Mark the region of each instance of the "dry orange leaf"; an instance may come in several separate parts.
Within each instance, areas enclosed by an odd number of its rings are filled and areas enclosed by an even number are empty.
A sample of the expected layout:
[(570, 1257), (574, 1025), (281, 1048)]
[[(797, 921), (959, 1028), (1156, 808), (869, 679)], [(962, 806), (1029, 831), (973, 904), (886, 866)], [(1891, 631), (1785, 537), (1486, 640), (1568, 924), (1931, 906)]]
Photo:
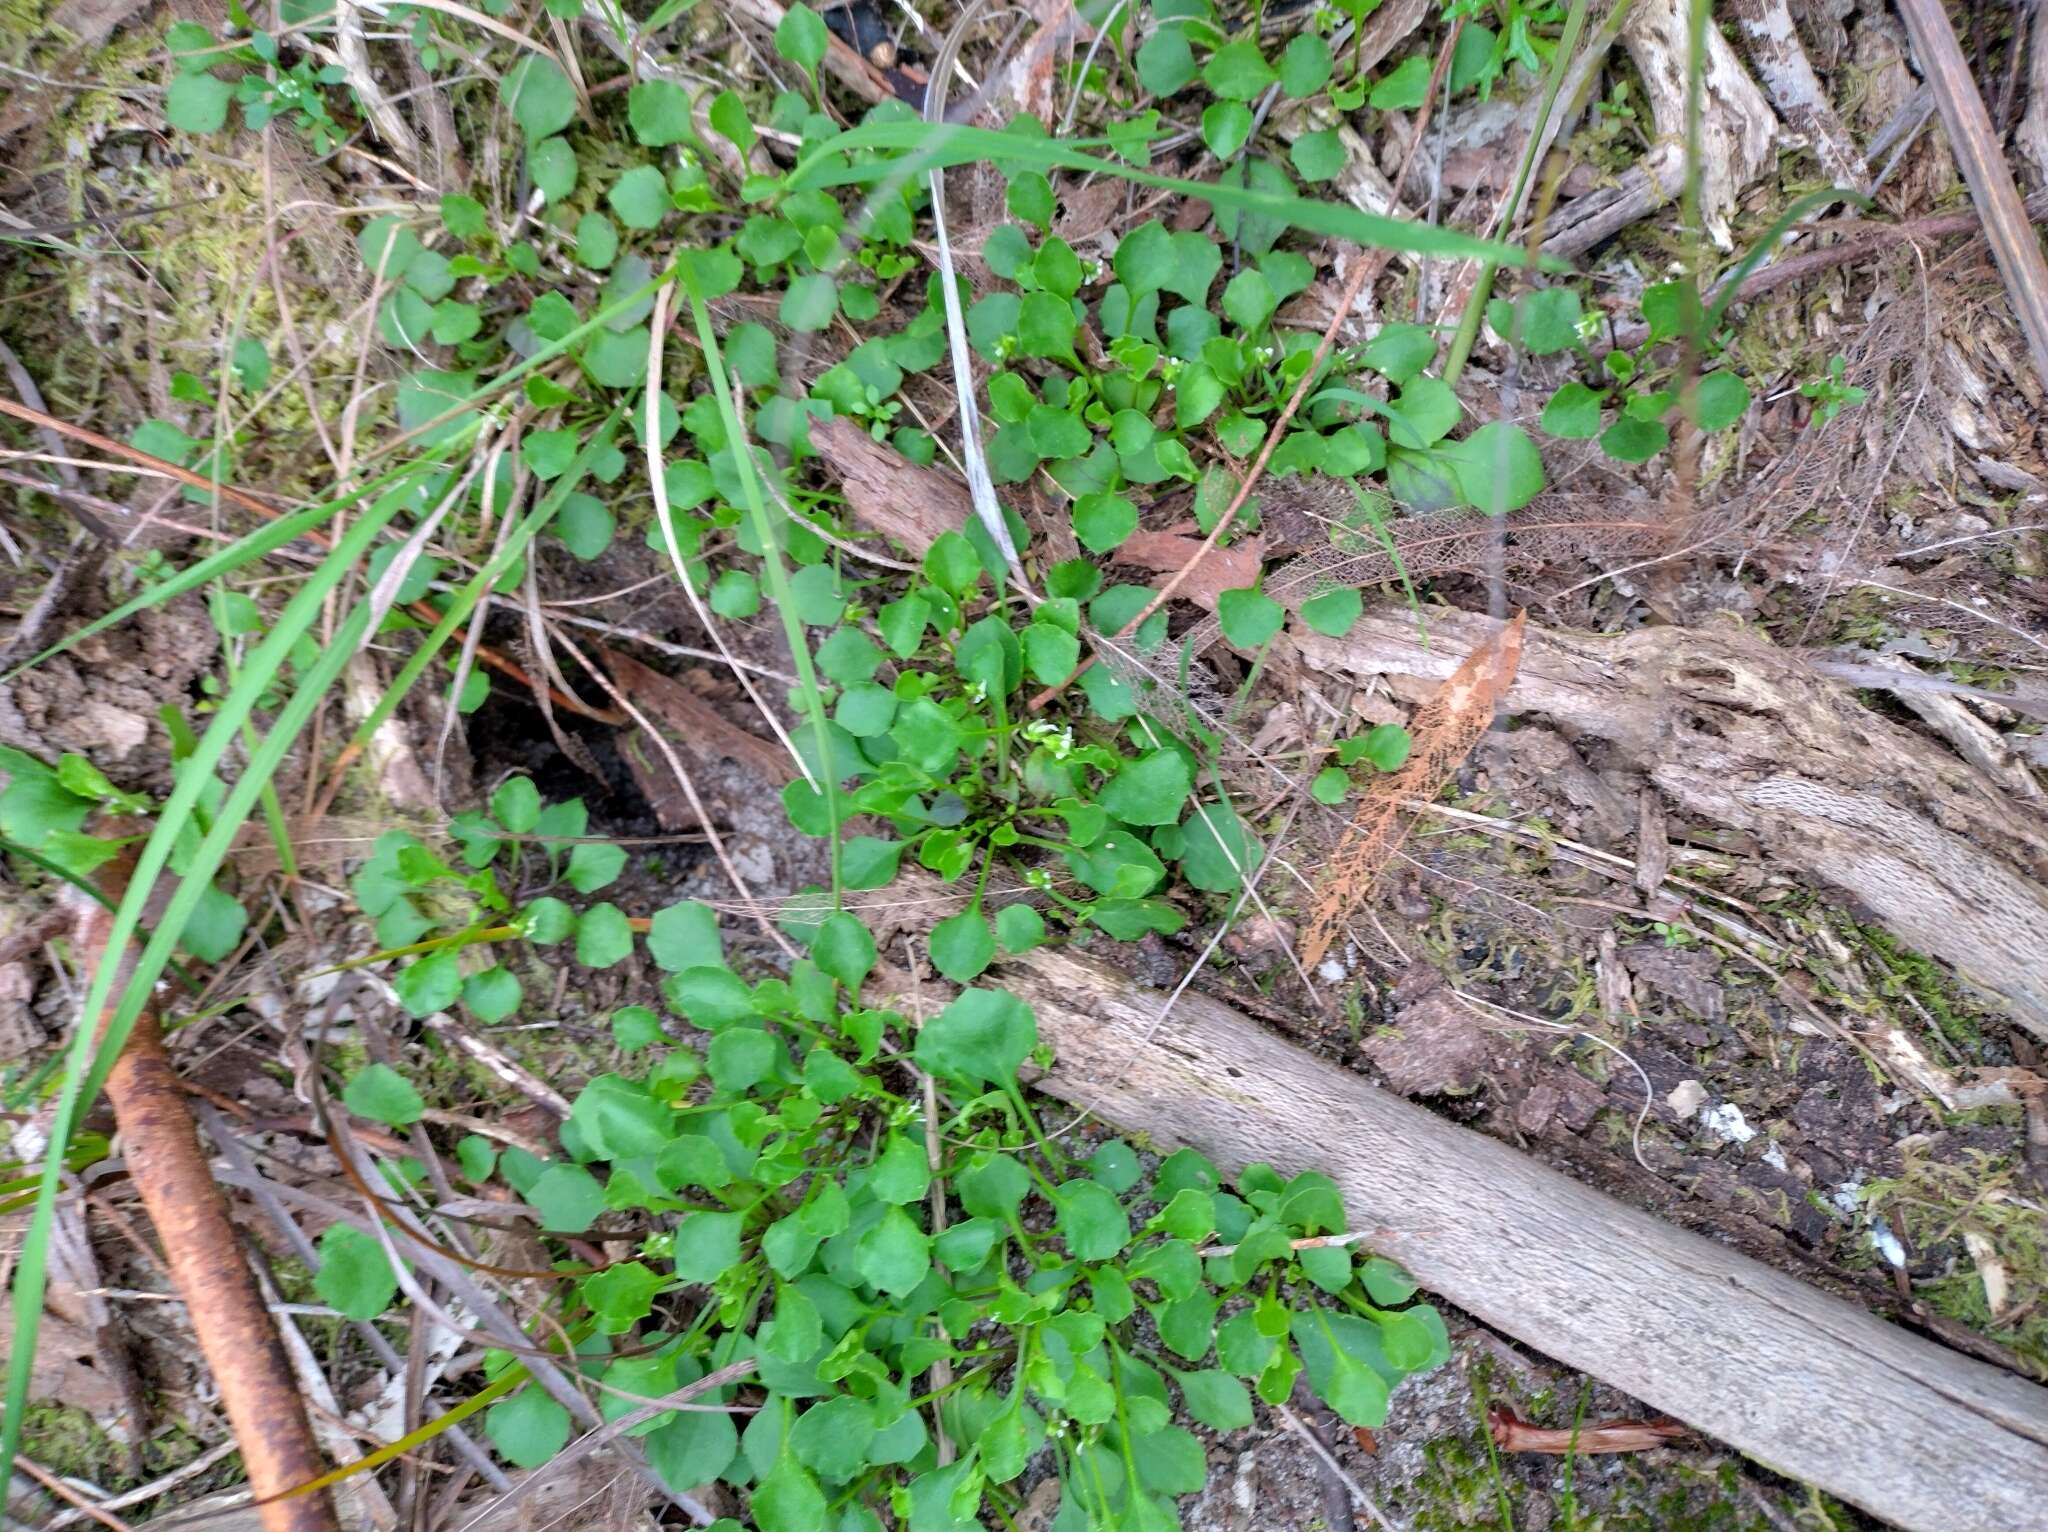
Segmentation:
[[(1214, 614), (1221, 591), (1251, 587), (1257, 582), (1262, 569), (1263, 539), (1254, 538), (1229, 546), (1212, 549), (1179, 585), (1176, 593)], [(1168, 577), (1178, 572), (1201, 553), (1204, 545), (1202, 537), (1184, 535), (1177, 530), (1139, 529), (1117, 547), (1115, 561), (1151, 570)], [(1155, 588), (1164, 581), (1154, 581)]]
[(1430, 800), (1485, 733), (1517, 673), (1526, 615), (1519, 612), (1490, 639), (1476, 648), (1416, 712), (1409, 725), (1412, 742), (1409, 758), (1400, 770), (1382, 777), (1364, 794), (1357, 811), (1331, 859), (1302, 943), (1303, 965), (1312, 969), (1322, 960), (1350, 915), (1367, 897), (1405, 837), (1410, 818), (1402, 811), (1410, 799)]

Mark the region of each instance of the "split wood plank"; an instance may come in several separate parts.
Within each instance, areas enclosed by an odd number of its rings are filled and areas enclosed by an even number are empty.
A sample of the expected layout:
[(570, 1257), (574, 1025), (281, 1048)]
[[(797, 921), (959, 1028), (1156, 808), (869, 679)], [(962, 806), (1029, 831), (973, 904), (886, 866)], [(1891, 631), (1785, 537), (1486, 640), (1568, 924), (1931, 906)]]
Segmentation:
[(2048, 1497), (2048, 1391), (1916, 1337), (1738, 1253), (1635, 1210), (1281, 1040), (1216, 1000), (1188, 992), (1158, 1021), (1165, 997), (1115, 970), (1070, 953), (1041, 950), (1000, 968), (989, 980), (1030, 1003), (1058, 1061), (1036, 1087), (1168, 1148), (1192, 1145), (1233, 1175), (1252, 1161), (1331, 1174), (1373, 1249), (1402, 1264), (1424, 1287), (1503, 1332), (1725, 1441), (1775, 1471), (1814, 1485), (1911, 1532), (2004, 1532), (2038, 1524)]
[(1978, 209), (2011, 302), (2030, 349), (2040, 384), (2048, 389), (2048, 260), (2030, 223), (1996, 133), (1942, 0), (1897, 0), (1917, 59), (1933, 92), (1956, 159)]
[[(1603, 741), (1688, 816), (1752, 832), (1768, 855), (1851, 895), (1911, 947), (1950, 962), (1966, 979), (1999, 997), (2036, 1037), (2048, 1041), (2048, 826), (2033, 804), (2012, 802), (1986, 775), (1947, 749), (1861, 705), (1851, 690), (1731, 623), (1691, 628), (1644, 628), (1610, 636), (1532, 627), (1504, 710), (1543, 715), (1574, 739)], [(1368, 611), (1342, 639), (1319, 635), (1295, 621), (1288, 634), (1308, 667), (1357, 679), (1386, 677), (1400, 696), (1426, 694), (1497, 626), (1484, 616), (1430, 608), (1421, 622), (1406, 609)]]

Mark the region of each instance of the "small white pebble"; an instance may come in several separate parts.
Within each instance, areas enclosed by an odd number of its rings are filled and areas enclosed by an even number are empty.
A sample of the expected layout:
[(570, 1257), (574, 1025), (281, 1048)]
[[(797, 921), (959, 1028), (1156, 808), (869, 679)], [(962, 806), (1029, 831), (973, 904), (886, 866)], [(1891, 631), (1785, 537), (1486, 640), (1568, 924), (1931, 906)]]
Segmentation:
[(1665, 1101), (1675, 1116), (1681, 1119), (1691, 1117), (1704, 1106), (1708, 1098), (1707, 1089), (1697, 1080), (1689, 1079), (1681, 1082), (1668, 1093)]
[(1325, 958), (1319, 965), (1317, 970), (1318, 976), (1328, 983), (1334, 984), (1339, 983), (1348, 977), (1348, 972), (1341, 962), (1334, 958)]
[(1734, 1144), (1746, 1143), (1756, 1136), (1756, 1130), (1748, 1125), (1740, 1108), (1732, 1103), (1724, 1103), (1718, 1106), (1701, 1109), (1700, 1116), (1703, 1125), (1724, 1142)]
[(1782, 1173), (1788, 1173), (1789, 1169), (1786, 1158), (1781, 1148), (1776, 1142), (1771, 1142), (1763, 1154), (1762, 1159), (1765, 1164)]
[(1884, 1259), (1896, 1268), (1903, 1268), (1906, 1263), (1906, 1254), (1902, 1244), (1882, 1218), (1872, 1219), (1869, 1235), (1870, 1243)]

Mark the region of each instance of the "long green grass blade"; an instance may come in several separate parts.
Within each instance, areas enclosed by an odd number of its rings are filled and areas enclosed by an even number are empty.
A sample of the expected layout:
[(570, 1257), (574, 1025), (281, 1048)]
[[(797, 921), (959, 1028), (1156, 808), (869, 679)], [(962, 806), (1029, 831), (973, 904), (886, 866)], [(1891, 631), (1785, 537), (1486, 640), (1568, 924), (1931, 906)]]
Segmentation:
[(1702, 343), (1710, 342), (1728, 308), (1738, 295), (1743, 282), (1776, 248), (1778, 243), (1794, 225), (1818, 209), (1838, 201), (1851, 202), (1868, 212), (1876, 206), (1871, 198), (1849, 188), (1829, 187), (1806, 194), (1791, 204), (1754, 244), (1744, 258), (1721, 283), (1718, 296), (1704, 317), (1701, 333)]
[(96, 1022), (107, 1011), (121, 958), (138, 927), (156, 881), (164, 872), (182, 826), (192, 817), (208, 780), (301, 637), (311, 631), (329, 594), (342, 583), (389, 521), (413, 503), (410, 481), (417, 468), (371, 506), (291, 598), (270, 631), (250, 654), (239, 683), (228, 692), (161, 812), (113, 918), (108, 944), (83, 1001), (54, 1111), (34, 1215), (25, 1235), (13, 1283), (14, 1316), (4, 1415), (0, 1420), (0, 1483), (8, 1482), (21, 1434), (46, 1284), (50, 1234), (65, 1149), (83, 1103), (91, 1100), (132, 1029), (186, 924), (247, 815), (287, 749), (361, 640), (370, 614), (362, 602), (301, 680), (299, 687), (226, 799), (139, 959), (110, 1017), (95, 1058)]
[(338, 499), (305, 509), (268, 524), (173, 575), (1, 675), (0, 684), (14, 679), (23, 672), (146, 609), (163, 604), (218, 577), (234, 571), (317, 528), (332, 515), (381, 488), (400, 475), (393, 474)]
[(1566, 264), (1519, 247), (1417, 222), (1368, 213), (1349, 205), (1243, 187), (1168, 177), (1079, 150), (1067, 143), (963, 125), (936, 128), (921, 121), (870, 123), (839, 135), (806, 154), (784, 180), (788, 189), (853, 185), (902, 176), (905, 166), (889, 161), (850, 161), (844, 156), (859, 149), (914, 150), (915, 172), (987, 160), (1047, 169), (1057, 167), (1118, 177), (1138, 184), (1203, 200), (1217, 207), (1266, 216), (1307, 231), (1344, 238), (1357, 244), (1441, 258), (1487, 260), (1503, 265), (1569, 270)]
[(755, 534), (763, 550), (763, 568), (784, 629), (798, 677), (800, 694), (812, 726), (817, 754), (816, 781), (827, 810), (833, 909), (844, 907), (837, 801), (838, 785), (833, 775), (833, 751), (810, 648), (800, 622), (791, 584), (767, 512), (747, 432), (725, 373), (721, 351), (691, 263), (681, 263), (681, 275), (725, 430), (734, 448), (735, 462)]

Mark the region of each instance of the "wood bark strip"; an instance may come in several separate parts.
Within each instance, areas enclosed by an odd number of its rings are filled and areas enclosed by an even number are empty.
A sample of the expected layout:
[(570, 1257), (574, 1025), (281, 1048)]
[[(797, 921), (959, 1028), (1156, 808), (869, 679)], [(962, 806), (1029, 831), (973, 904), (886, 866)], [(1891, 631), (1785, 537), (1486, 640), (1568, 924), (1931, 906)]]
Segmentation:
[[(1852, 896), (1910, 946), (1944, 959), (1972, 982), (2003, 998), (2019, 1023), (2048, 1040), (2048, 827), (2035, 809), (2017, 807), (1975, 768), (1926, 738), (1863, 707), (1846, 687), (1815, 673), (1799, 659), (1732, 627), (1643, 629), (1610, 637), (1530, 628), (1506, 711), (1545, 715), (1574, 737), (1607, 742), (1687, 814), (1754, 833), (1767, 853)], [(1397, 692), (1423, 694), (1497, 625), (1460, 611), (1368, 612), (1343, 640), (1326, 638), (1295, 623), (1292, 638), (1309, 666), (1354, 677), (1393, 675)]]
[[(308, 1482), (326, 1472), (286, 1352), (229, 1216), (227, 1204), (204, 1151), (153, 1010), (143, 1010), (107, 1079), (106, 1092), (115, 1112), (124, 1162), (164, 1247), (166, 1266), (185, 1304), (196, 1338), (240, 1447), (251, 1490), (260, 1502)], [(322, 1491), (259, 1505), (264, 1532), (339, 1532), (329, 1495)], [(114, 961), (126, 972), (135, 953), (109, 953), (112, 908), (82, 900), (72, 939), (86, 966)], [(124, 891), (133, 853), (101, 869), (101, 887), (116, 904)]]
[(1899, 0), (1898, 8), (1907, 25), (1916, 58), (1933, 92), (1955, 156), (1979, 212), (2019, 324), (2027, 339), (2040, 383), (2048, 388), (2048, 262), (2029, 221), (2013, 177), (1942, 0)]
[(1571, 1367), (1593, 1374), (1784, 1474), (1813, 1484), (1911, 1532), (2004, 1532), (2037, 1524), (2048, 1495), (2048, 1391), (1897, 1329), (1747, 1257), (1634, 1210), (1274, 1037), (1220, 1002), (1189, 992), (1159, 1021), (1164, 996), (1093, 960), (1041, 948), (989, 977), (1032, 1005), (1058, 1062), (1036, 1086), (1166, 1148), (1194, 1145), (1232, 1175), (1252, 1161), (1331, 1174), (1373, 1249), (1404, 1265), (1428, 1290)]
[(1744, 37), (1749, 55), (1772, 102), (1785, 122), (1807, 139), (1826, 173), (1838, 185), (1861, 191), (1869, 184), (1869, 171), (1860, 150), (1835, 111), (1802, 46), (1786, 0), (1733, 0), (1731, 8)]

